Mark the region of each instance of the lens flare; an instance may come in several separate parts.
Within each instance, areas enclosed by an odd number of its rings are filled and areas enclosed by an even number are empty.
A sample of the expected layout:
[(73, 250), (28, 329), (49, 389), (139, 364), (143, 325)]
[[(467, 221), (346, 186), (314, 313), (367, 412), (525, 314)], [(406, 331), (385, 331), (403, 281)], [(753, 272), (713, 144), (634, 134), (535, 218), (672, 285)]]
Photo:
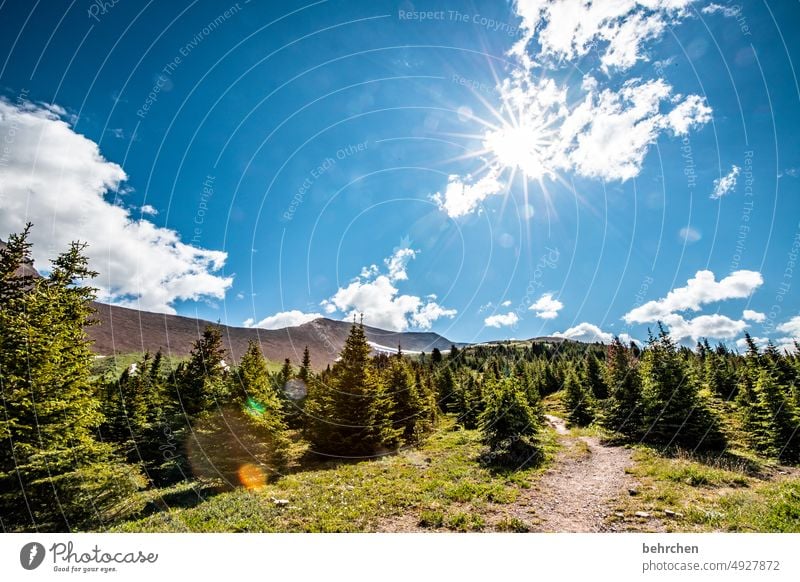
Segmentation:
[(240, 484), (248, 490), (257, 490), (263, 488), (266, 484), (266, 477), (263, 471), (257, 466), (251, 463), (247, 463), (240, 466), (237, 472)]

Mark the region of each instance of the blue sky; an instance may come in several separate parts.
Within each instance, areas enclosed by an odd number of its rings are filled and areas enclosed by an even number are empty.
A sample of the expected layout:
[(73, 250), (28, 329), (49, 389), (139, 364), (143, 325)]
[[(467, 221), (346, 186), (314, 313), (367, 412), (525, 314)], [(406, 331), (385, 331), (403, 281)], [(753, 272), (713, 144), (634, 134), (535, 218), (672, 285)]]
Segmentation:
[(744, 332), (785, 345), (800, 334), (800, 272), (793, 263), (800, 247), (800, 143), (800, 91), (793, 63), (800, 54), (797, 3), (734, 3), (682, 0), (626, 0), (592, 7), (579, 0), (520, 0), (516, 2), (210, 2), (118, 3), (5, 1), (0, 6), (0, 231), (3, 237), (32, 219), (39, 266), (70, 239), (88, 240), (103, 301), (239, 324), (278, 328), (320, 315), (343, 319), (364, 311), (366, 322), (395, 329), (434, 330), (458, 342), (560, 333), (577, 339), (644, 338), (656, 320), (665, 321), (677, 340), (690, 344), (701, 335), (735, 344)]

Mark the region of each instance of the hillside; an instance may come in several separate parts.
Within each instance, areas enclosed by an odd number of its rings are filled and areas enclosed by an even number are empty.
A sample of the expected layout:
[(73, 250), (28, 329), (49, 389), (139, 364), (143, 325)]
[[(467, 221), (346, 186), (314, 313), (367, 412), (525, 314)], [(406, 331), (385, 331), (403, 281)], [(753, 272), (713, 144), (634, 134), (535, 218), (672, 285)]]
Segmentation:
[[(99, 303), (94, 303), (98, 324), (90, 328), (89, 333), (94, 342), (94, 351), (100, 355), (148, 351), (154, 352), (160, 349), (173, 356), (188, 355), (193, 343), (210, 322), (188, 317), (147, 312)], [(321, 318), (299, 326), (274, 330), (234, 327), (221, 325), (225, 345), (235, 362), (246, 349), (249, 340), (256, 340), (260, 345), (266, 358), (275, 361), (281, 361), (287, 357), (296, 362), (300, 360), (305, 346), (309, 347), (313, 367), (319, 369), (334, 361), (340, 352), (351, 326), (349, 322)], [(376, 345), (395, 348), (398, 344), (407, 352), (429, 352), (435, 348), (449, 350), (453, 342), (435, 333), (395, 332), (364, 326), (369, 341)]]

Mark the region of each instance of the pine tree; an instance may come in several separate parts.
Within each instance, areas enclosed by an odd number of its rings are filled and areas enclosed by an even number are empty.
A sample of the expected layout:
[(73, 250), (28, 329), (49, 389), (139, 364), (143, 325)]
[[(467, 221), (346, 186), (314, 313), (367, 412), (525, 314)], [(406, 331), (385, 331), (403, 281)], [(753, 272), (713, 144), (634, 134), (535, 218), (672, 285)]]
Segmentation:
[(339, 359), (321, 380), (312, 382), (306, 406), (309, 419), (308, 436), (316, 452), (340, 456), (356, 456), (373, 454), (381, 450), (396, 446), (401, 431), (392, 427), (394, 413), (392, 401), (374, 368), (370, 355), (371, 349), (367, 341), (362, 324), (354, 323)]
[(304, 381), (302, 382), (307, 382), (311, 369), (311, 363), (309, 350), (308, 346), (305, 346), (301, 363), (300, 369), (298, 373), (298, 378)]
[(537, 409), (528, 402), (528, 398), (511, 378), (490, 381), (485, 388), (485, 407), (479, 418), (479, 424), (483, 437), (483, 442), (490, 448), (485, 458), (486, 464), (519, 468), (540, 463), (543, 455), (543, 451), (538, 437), (541, 426), (541, 419)]
[(748, 428), (750, 440), (756, 451), (767, 456), (778, 458), (781, 462), (794, 463), (800, 461), (800, 418), (787, 392), (777, 381), (773, 374), (767, 369), (761, 369), (750, 401), (744, 412), (746, 418), (743, 424)]
[(386, 389), (394, 404), (393, 423), (394, 427), (402, 430), (402, 437), (405, 443), (414, 443), (419, 441), (421, 437), (431, 426), (431, 419), (430, 410), (421, 391), (421, 386), (415, 379), (408, 364), (398, 349), (398, 354), (392, 358), (386, 373)]
[(603, 377), (601, 366), (597, 358), (594, 354), (589, 354), (586, 359), (585, 376), (585, 384), (590, 390), (595, 399), (602, 400), (608, 397), (608, 388)]
[(606, 381), (610, 391), (610, 399), (602, 419), (603, 426), (632, 438), (637, 438), (641, 435), (643, 420), (643, 406), (640, 379), (630, 353), (616, 336), (609, 346), (606, 361)]
[(725, 440), (719, 428), (719, 420), (699, 394), (697, 381), (686, 368), (675, 345), (660, 323), (658, 337), (651, 337), (649, 344), (643, 355), (641, 374), (645, 404), (645, 430), (644, 439), (650, 442), (671, 446), (679, 446), (692, 449), (717, 449), (724, 446)]
[(590, 390), (581, 380), (578, 375), (574, 370), (569, 370), (566, 375), (564, 386), (565, 393), (564, 400), (564, 404), (567, 410), (569, 423), (574, 426), (584, 427), (589, 425), (594, 419), (594, 399)]
[(20, 236), (10, 236), (8, 249), (0, 250), (0, 393), (3, 410), (0, 420), (0, 510), (5, 528), (15, 528), (63, 531), (99, 523), (125, 510), (124, 499), (145, 483), (136, 468), (122, 463), (113, 446), (96, 440), (95, 434), (103, 419), (91, 379), (92, 352), (85, 331), (91, 320), (94, 289), (82, 283), (97, 275), (88, 268), (83, 245), (75, 243), (55, 260), (48, 278), (29, 278), (21, 287), (13, 275), (30, 259), (27, 228)]
[(195, 342), (188, 361), (178, 374), (177, 383), (179, 401), (185, 415), (192, 417), (221, 405), (227, 404), (230, 400), (230, 390), (226, 381), (227, 365), (225, 361), (226, 352), (222, 344), (222, 336), (220, 328), (216, 326), (210, 325), (205, 328), (201, 337)]

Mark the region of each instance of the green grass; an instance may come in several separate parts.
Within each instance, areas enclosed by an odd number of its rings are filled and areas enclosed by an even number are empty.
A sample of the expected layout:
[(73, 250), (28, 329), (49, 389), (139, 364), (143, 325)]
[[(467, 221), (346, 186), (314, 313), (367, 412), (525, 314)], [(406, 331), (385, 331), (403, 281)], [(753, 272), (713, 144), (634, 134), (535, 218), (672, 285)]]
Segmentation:
[[(241, 489), (216, 495), (193, 507), (176, 507), (118, 525), (112, 531), (137, 532), (362, 532), (400, 528), (396, 523), (409, 522), (412, 527), (457, 531), (481, 531), (498, 528), (502, 531), (524, 530), (524, 524), (500, 522), (503, 507), (514, 502), (525, 488), (529, 487), (545, 469), (547, 461), (542, 466), (516, 471), (494, 471), (479, 464), (478, 459), (485, 450), (478, 431), (453, 430), (453, 419), (445, 418), (436, 432), (418, 449), (411, 449), (376, 459), (349, 463), (323, 463), (285, 476), (257, 491)], [(557, 446), (555, 439), (549, 432), (544, 435), (547, 459), (551, 460)], [(289, 503), (283, 506), (274, 504), (274, 499), (286, 499)]]
[(775, 467), (748, 457), (728, 454), (720, 458), (699, 457), (684, 453), (666, 457), (649, 447), (639, 446), (634, 451), (635, 466), (629, 471), (641, 484), (638, 493), (623, 500), (621, 509), (629, 516), (638, 511), (645, 511), (662, 519), (667, 531), (800, 532), (800, 478), (775, 475)]

